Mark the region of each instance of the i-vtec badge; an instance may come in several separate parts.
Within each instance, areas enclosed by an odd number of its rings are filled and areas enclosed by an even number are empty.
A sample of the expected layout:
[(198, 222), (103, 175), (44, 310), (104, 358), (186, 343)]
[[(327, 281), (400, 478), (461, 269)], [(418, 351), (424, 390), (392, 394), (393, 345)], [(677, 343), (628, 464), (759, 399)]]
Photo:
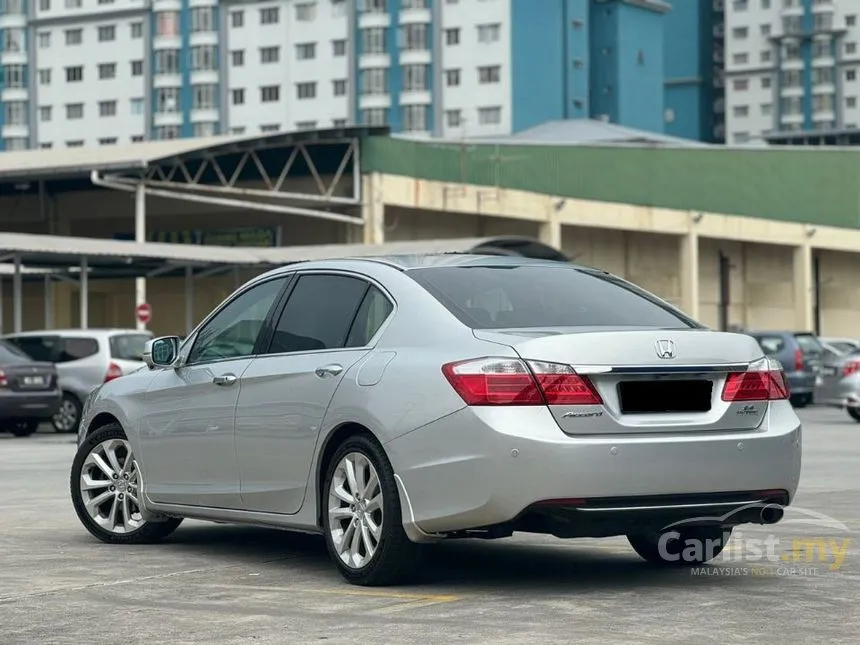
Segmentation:
[(602, 411), (581, 412), (571, 411), (563, 414), (562, 417), (565, 418), (589, 418), (600, 417), (604, 416)]
[(737, 414), (740, 415), (744, 415), (749, 416), (758, 414), (758, 406), (754, 405), (744, 405), (738, 409)]

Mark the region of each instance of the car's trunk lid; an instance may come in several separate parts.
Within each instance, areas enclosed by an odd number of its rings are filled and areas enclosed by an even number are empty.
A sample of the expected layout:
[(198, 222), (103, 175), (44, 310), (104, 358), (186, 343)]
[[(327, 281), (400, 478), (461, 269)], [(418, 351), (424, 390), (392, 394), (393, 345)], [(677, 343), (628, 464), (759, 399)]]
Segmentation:
[(562, 431), (576, 435), (748, 430), (760, 425), (767, 407), (767, 402), (726, 402), (721, 398), (728, 373), (745, 371), (749, 363), (762, 358), (762, 350), (754, 339), (744, 335), (706, 330), (654, 329), (591, 329), (558, 328), (545, 330), (476, 330), (475, 335), (481, 339), (510, 346), (525, 360), (570, 364), (580, 375), (588, 377), (604, 403), (599, 406), (549, 406)]
[(49, 390), (56, 387), (57, 373), (54, 364), (46, 362), (6, 364), (0, 367), (7, 383), (7, 387), (12, 391), (18, 392), (41, 391)]

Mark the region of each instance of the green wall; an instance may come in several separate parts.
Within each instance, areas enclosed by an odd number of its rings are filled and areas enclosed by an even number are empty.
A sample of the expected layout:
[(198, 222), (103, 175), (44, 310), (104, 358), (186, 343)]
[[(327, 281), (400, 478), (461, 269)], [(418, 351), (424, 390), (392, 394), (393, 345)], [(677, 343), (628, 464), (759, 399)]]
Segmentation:
[(465, 182), (590, 200), (721, 213), (854, 228), (860, 228), (860, 151), (841, 149), (708, 149), (624, 148), (565, 146), (468, 144), (415, 142), (383, 137), (366, 137), (362, 142), (362, 171), (401, 175), (436, 181)]

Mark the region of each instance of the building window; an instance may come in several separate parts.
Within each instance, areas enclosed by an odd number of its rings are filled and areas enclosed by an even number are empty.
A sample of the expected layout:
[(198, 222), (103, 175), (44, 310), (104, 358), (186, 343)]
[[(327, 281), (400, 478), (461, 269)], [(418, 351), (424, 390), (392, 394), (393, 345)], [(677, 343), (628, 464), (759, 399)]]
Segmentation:
[(773, 107), (771, 103), (760, 104), (760, 111), (762, 116), (768, 117), (772, 115)]
[(131, 114), (136, 115), (140, 115), (144, 113), (144, 98), (134, 98), (130, 100), (130, 108)]
[(98, 141), (99, 145), (105, 146), (106, 145), (116, 145), (117, 143), (117, 138), (113, 137), (111, 138), (100, 138)]
[(733, 63), (739, 65), (748, 63), (748, 53), (737, 53), (733, 55)]
[(500, 37), (501, 28), (500, 24), (477, 25), (478, 41), (485, 44), (499, 41)]
[(733, 135), (734, 143), (743, 144), (749, 142), (750, 136), (748, 132), (735, 132)]
[(132, 39), (138, 39), (142, 38), (143, 32), (143, 22), (135, 22), (130, 25), (130, 35)]
[(82, 42), (82, 29), (69, 29), (65, 31), (65, 44), (68, 46), (80, 45)]
[(98, 76), (100, 80), (113, 79), (116, 77), (116, 63), (105, 63), (98, 65)]
[(166, 126), (157, 127), (154, 132), (154, 138), (157, 140), (170, 140), (179, 138), (180, 134), (179, 126), (172, 125)]
[(215, 132), (216, 124), (212, 122), (202, 122), (193, 124), (193, 137), (209, 137), (214, 136)]
[(428, 24), (408, 24), (400, 26), (400, 41), (401, 49), (407, 51), (422, 51), (428, 49)]
[(845, 19), (846, 26), (850, 27), (855, 26), (857, 22), (856, 17), (856, 15), (847, 15), (846, 14)]
[(316, 43), (301, 43), (296, 45), (296, 55), (297, 59), (301, 60), (305, 60), (314, 59), (316, 56)]
[(43, 12), (51, 11), (50, 10), (51, 8), (51, 4), (50, 0), (39, 0), (39, 10)]
[(462, 120), (462, 111), (458, 109), (453, 110), (447, 110), (445, 113), (446, 122), (447, 126), (453, 128), (457, 128), (461, 126)]
[(763, 24), (760, 26), (760, 30), (761, 36), (765, 37), (769, 37), (772, 29), (770, 24)]
[(213, 45), (201, 45), (191, 47), (191, 66), (193, 71), (213, 71), (217, 69), (217, 60), (216, 47)]
[(144, 136), (142, 135), (135, 135), (131, 137), (131, 142), (134, 143), (139, 143), (144, 141)]
[(296, 123), (296, 130), (314, 130), (317, 126), (317, 121), (301, 121)]
[(737, 12), (742, 12), (748, 10), (748, 0), (733, 0), (733, 10)]
[(231, 28), (239, 28), (243, 27), (244, 23), (244, 15), (243, 11), (231, 11), (230, 16)]
[(0, 70), (0, 77), (5, 78), (5, 87), (8, 88), (22, 89), (27, 87), (27, 80), (26, 67), (23, 65), (5, 65)]
[(735, 106), (733, 109), (733, 116), (740, 118), (747, 117), (749, 114), (749, 110), (748, 106)]
[(85, 141), (81, 140), (72, 140), (66, 142), (66, 147), (69, 148), (76, 148), (83, 147)]
[(83, 103), (76, 103), (74, 104), (66, 104), (65, 108), (66, 110), (66, 118), (69, 120), (83, 119), (84, 108)]
[(297, 21), (313, 21), (316, 16), (316, 3), (310, 2), (305, 2), (303, 3), (299, 3), (295, 5), (295, 13)]
[(478, 67), (479, 84), (483, 84), (500, 83), (500, 66), (487, 66), (485, 67)]
[(42, 142), (44, 143), (40, 143), (40, 149), (52, 149), (53, 145), (51, 142)]
[(275, 46), (270, 47), (266, 47), (260, 48), (260, 60), (261, 64), (265, 64), (276, 63), (279, 61), (279, 47)]
[(343, 17), (347, 15), (347, 11), (346, 0), (332, 0), (332, 16), (336, 18)]
[(346, 40), (332, 40), (333, 54), (334, 57), (341, 57), (346, 55)]
[(446, 85), (449, 87), (459, 86), (461, 74), (459, 69), (451, 69), (445, 71)]
[(382, 28), (373, 27), (375, 28), (366, 28), (361, 30), (361, 52), (364, 54), (381, 54), (386, 52), (386, 30)]
[(82, 0), (65, 0), (64, 5), (66, 9), (78, 9), (82, 7)]
[(770, 76), (766, 76), (761, 78), (761, 85), (762, 89), (770, 89), (772, 86), (772, 79)]
[(857, 51), (857, 43), (855, 42), (848, 42), (845, 46), (845, 50), (846, 54), (855, 54)]
[(735, 79), (733, 82), (733, 89), (736, 91), (746, 91), (749, 85), (749, 81), (746, 79)]
[(214, 7), (209, 6), (207, 7), (196, 7), (191, 9), (191, 32), (212, 32), (215, 28)]
[(230, 52), (231, 58), (231, 66), (237, 67), (244, 66), (244, 50), (235, 50)]
[(403, 68), (403, 89), (406, 91), (422, 91), (428, 88), (427, 80), (428, 72), (428, 65), (405, 65)]
[(261, 133), (272, 133), (277, 132), (281, 129), (279, 124), (267, 124), (265, 125), (261, 125), (260, 128)]
[(5, 150), (10, 151), (18, 151), (27, 150), (29, 147), (29, 139), (26, 137), (8, 137), (4, 139)]
[(52, 119), (52, 106), (39, 106), (39, 117), (40, 121), (45, 122), (50, 122)]
[(72, 67), (65, 67), (66, 82), (79, 82), (83, 80), (83, 66), (74, 66)]
[(179, 49), (163, 49), (155, 52), (155, 66), (155, 74), (174, 75), (179, 73)]
[(217, 85), (213, 84), (200, 84), (192, 86), (192, 109), (199, 110), (211, 110), (217, 108)]
[(231, 103), (234, 105), (243, 105), (245, 102), (245, 90), (241, 88), (237, 89), (233, 89), (231, 92)]
[(333, 96), (343, 96), (347, 94), (347, 80), (334, 80), (333, 83)]
[(176, 11), (161, 11), (156, 13), (156, 35), (160, 37), (175, 37), (179, 35), (179, 13)]
[(245, 134), (246, 130), (247, 129), (243, 126), (238, 126), (234, 127), (231, 127), (230, 132), (230, 134), (235, 135), (241, 135)]
[(387, 93), (387, 70), (383, 68), (374, 68), (362, 70), (362, 95), (381, 95)]
[(143, 61), (138, 60), (136, 61), (131, 61), (131, 73), (133, 77), (142, 76), (143, 74)]
[(117, 105), (116, 101), (113, 100), (109, 101), (101, 101), (98, 103), (99, 115), (101, 117), (109, 117), (116, 116), (117, 110)]
[(16, 126), (22, 126), (27, 125), (28, 119), (28, 105), (26, 101), (12, 101), (6, 103), (4, 107), (5, 119), (6, 124)]
[(276, 85), (271, 86), (264, 86), (260, 88), (261, 102), (276, 102), (280, 100), (280, 86)]
[(347, 119), (333, 119), (332, 122), (332, 127), (339, 128), (341, 128), (346, 127), (347, 123)]
[(855, 81), (857, 76), (857, 73), (855, 69), (851, 69), (847, 70), (845, 75), (846, 81)]
[(155, 91), (155, 111), (158, 113), (174, 113), (178, 111), (179, 107), (179, 92), (178, 88), (172, 87), (166, 88), (157, 88)]
[(305, 82), (296, 84), (296, 94), (298, 99), (312, 99), (316, 97), (316, 82)]
[(38, 72), (38, 79), (40, 85), (50, 85), (51, 81), (51, 69), (39, 69)]
[(766, 63), (770, 62), (772, 58), (772, 54), (770, 50), (764, 50), (760, 52), (760, 59), (762, 63)]
[(813, 82), (817, 85), (832, 84), (834, 81), (834, 73), (832, 68), (819, 68), (813, 70)]
[(364, 125), (375, 126), (379, 126), (386, 125), (387, 121), (387, 116), (385, 108), (370, 108), (362, 111), (362, 121)]
[(260, 9), (260, 25), (273, 24), (277, 24), (279, 21), (279, 7), (268, 7), (266, 8)]
[(847, 97), (846, 100), (846, 107), (851, 108), (855, 108), (857, 105), (857, 98), (855, 97)]
[(450, 28), (445, 30), (445, 39), (446, 45), (450, 46), (454, 46), (460, 44), (460, 30), (457, 28)]
[(51, 32), (40, 32), (37, 36), (38, 47), (41, 49), (49, 48), (51, 43)]
[[(387, 0), (362, 0), (359, 4), (359, 13), (387, 13)], [(399, 0), (391, 0), (395, 2)]]
[(732, 31), (732, 37), (737, 40), (742, 40), (747, 38), (749, 31), (748, 27), (735, 27)]
[(402, 6), (403, 9), (428, 9), (428, 0), (402, 0), (403, 3)]
[(104, 26), (99, 26), (97, 30), (98, 42), (105, 42), (114, 41), (116, 38), (116, 27), (113, 25), (108, 25)]
[(478, 109), (478, 121), (480, 125), (496, 125), (501, 123), (501, 107), (496, 106), (492, 107), (483, 107)]

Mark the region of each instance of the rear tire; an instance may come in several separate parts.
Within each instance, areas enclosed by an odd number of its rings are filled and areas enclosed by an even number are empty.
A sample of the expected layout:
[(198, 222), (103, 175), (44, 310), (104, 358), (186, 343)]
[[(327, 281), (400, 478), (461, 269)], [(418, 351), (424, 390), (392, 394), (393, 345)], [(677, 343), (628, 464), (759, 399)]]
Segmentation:
[(38, 419), (13, 419), (8, 422), (8, 429), (11, 434), (16, 437), (26, 437), (35, 433), (38, 429), (40, 422)]
[(850, 417), (856, 422), (860, 422), (860, 409), (854, 408), (847, 408), (847, 412)]
[(811, 403), (813, 398), (812, 394), (802, 394), (798, 395), (794, 395), (790, 397), (790, 401), (792, 406), (796, 408), (805, 408)]
[(382, 448), (373, 439), (359, 434), (349, 438), (337, 448), (327, 468), (322, 491), (322, 522), (328, 551), (340, 574), (351, 584), (366, 586), (384, 586), (402, 583), (412, 579), (421, 568), (421, 548), (407, 537), (403, 528), (399, 493), (393, 470)]
[(714, 559), (723, 551), (732, 534), (732, 528), (702, 526), (704, 527), (683, 527), (653, 534), (628, 535), (628, 540), (635, 552), (647, 562), (658, 565), (674, 567), (697, 566)]
[(124, 431), (118, 423), (111, 423), (93, 432), (80, 446), (74, 458), (70, 475), (70, 490), (75, 512), (84, 526), (93, 536), (106, 543), (117, 544), (146, 544), (161, 541), (176, 530), (183, 518), (172, 518), (161, 521), (143, 520), (137, 501), (140, 491), (140, 472)]
[(52, 417), (51, 421), (55, 431), (59, 433), (77, 433), (81, 420), (82, 407), (81, 403), (76, 396), (65, 391), (62, 396), (62, 400), (58, 412)]

